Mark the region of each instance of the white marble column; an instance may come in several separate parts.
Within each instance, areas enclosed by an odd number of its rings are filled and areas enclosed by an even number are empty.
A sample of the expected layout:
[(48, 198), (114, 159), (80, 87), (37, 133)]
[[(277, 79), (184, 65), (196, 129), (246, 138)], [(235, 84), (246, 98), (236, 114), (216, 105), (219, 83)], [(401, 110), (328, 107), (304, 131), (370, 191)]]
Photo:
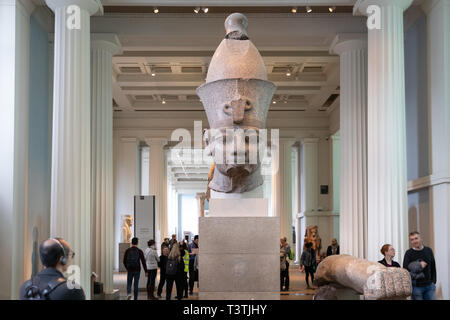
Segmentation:
[(305, 138), (301, 140), (300, 159), (300, 172), (301, 208), (298, 216), (300, 228), (299, 227), (300, 237), (300, 250), (303, 251), (303, 240), (306, 228), (308, 225), (310, 216), (317, 212), (318, 206), (319, 185), (318, 178), (318, 148), (319, 138)]
[[(287, 237), (288, 243), (292, 244), (292, 189), (293, 185), (292, 170), (292, 146), (296, 141), (293, 139), (280, 138), (279, 145), (278, 171), (274, 172), (272, 176), (272, 204), (273, 216), (280, 216), (280, 237)], [(274, 161), (274, 165), (277, 166), (275, 157)]]
[[(90, 254), (91, 239), (90, 230), (91, 143), (90, 76), (90, 16), (101, 8), (101, 3), (96, 0), (46, 0), (47, 5), (55, 12), (54, 94), (53, 99), (54, 103), (52, 145), (51, 219), (50, 233), (52, 237), (62, 237), (68, 241), (75, 253), (74, 265), (79, 265), (81, 273), (80, 277), (82, 286), (88, 300), (90, 296), (90, 275), (91, 271)], [(67, 8), (72, 5), (78, 6), (80, 23), (78, 29), (69, 29), (67, 22), (73, 13), (67, 13)]]
[(150, 167), (149, 174), (149, 195), (155, 195), (156, 215), (156, 231), (157, 239), (154, 240), (160, 243), (164, 237), (168, 236), (167, 202), (167, 179), (165, 150), (164, 147), (168, 141), (164, 138), (148, 138), (146, 141), (150, 148), (150, 159), (149, 163)]
[(341, 141), (340, 132), (336, 132), (332, 137), (332, 164), (333, 188), (332, 186), (333, 194), (333, 209), (332, 211), (334, 216), (333, 221), (333, 233), (340, 244), (340, 191), (341, 187), (340, 183), (341, 179)]
[(367, 102), (367, 67), (367, 34), (338, 34), (331, 45), (330, 52), (340, 55), (340, 84), (341, 92), (340, 115), (340, 144), (341, 148), (340, 173), (340, 244), (341, 253), (348, 254), (361, 258), (366, 258), (367, 232)]
[(2, 186), (0, 190), (0, 251), (2, 255), (0, 266), (2, 273), (0, 277), (0, 299), (17, 299), (19, 295), (19, 289), (24, 279), (24, 239), (27, 210), (27, 193), (29, 126), (29, 93), (30, 15), (34, 8), (34, 4), (24, 0), (0, 0), (0, 67), (2, 71), (0, 78), (0, 144), (2, 148), (0, 159), (0, 179)]
[(433, 231), (434, 244), (424, 244), (433, 247), (436, 261), (437, 277), (437, 297), (446, 300), (450, 299), (450, 251), (449, 247), (450, 239), (449, 233), (450, 227), (450, 152), (450, 65), (450, 0), (425, 1), (423, 8), (427, 15), (428, 33), (427, 31), (428, 43), (429, 105), (431, 141), (431, 175), (432, 185), (430, 189), (430, 206), (433, 219)]
[(412, 0), (359, 0), (355, 6), (355, 11), (367, 16), (367, 6), (376, 5), (380, 8), (381, 28), (368, 30), (368, 179), (368, 206), (367, 259), (374, 261), (379, 260), (379, 250), (384, 243), (391, 243), (397, 251), (397, 257), (402, 258), (408, 246), (408, 237), (406, 155), (405, 100), (404, 43), (403, 16), (404, 10), (411, 5)]
[[(139, 175), (139, 149), (140, 141), (134, 137), (120, 137), (119, 131), (114, 130), (114, 167), (115, 173), (114, 177), (115, 195), (115, 231), (114, 268), (119, 271), (119, 263), (123, 263), (119, 259), (119, 244), (122, 240), (121, 229), (122, 231), (123, 216), (128, 215), (134, 215), (134, 196), (139, 195), (139, 184), (140, 180)], [(134, 225), (131, 229), (134, 235)]]
[(92, 237), (91, 256), (91, 263), (92, 271), (96, 272), (104, 286), (104, 293), (111, 293), (113, 289), (114, 237), (113, 186), (113, 118), (112, 95), (112, 56), (121, 51), (121, 46), (116, 34), (92, 34), (91, 39), (91, 133), (91, 206), (91, 233)]

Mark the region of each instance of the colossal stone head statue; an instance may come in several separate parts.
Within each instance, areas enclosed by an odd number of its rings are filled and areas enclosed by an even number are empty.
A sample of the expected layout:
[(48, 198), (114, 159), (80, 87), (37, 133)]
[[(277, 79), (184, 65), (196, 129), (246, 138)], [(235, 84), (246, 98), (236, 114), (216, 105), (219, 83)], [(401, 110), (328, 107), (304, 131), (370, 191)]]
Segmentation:
[(258, 155), (258, 147), (260, 130), (265, 128), (267, 115), (271, 100), (276, 89), (275, 85), (267, 80), (267, 72), (261, 56), (256, 48), (248, 38), (246, 29), (248, 24), (246, 17), (239, 13), (234, 13), (225, 20), (226, 37), (222, 41), (213, 56), (208, 70), (206, 83), (196, 89), (205, 109), (210, 127), (205, 133), (204, 140), (207, 147), (213, 157), (215, 165), (213, 177), (208, 186), (215, 191), (225, 193), (241, 193), (250, 191), (261, 185), (263, 181), (260, 171), (261, 161)]

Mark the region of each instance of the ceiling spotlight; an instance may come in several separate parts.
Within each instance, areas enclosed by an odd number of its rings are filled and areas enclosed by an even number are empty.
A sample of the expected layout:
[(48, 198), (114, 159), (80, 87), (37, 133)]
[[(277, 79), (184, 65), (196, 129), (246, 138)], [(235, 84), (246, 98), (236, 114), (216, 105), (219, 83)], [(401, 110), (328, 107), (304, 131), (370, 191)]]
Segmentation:
[(313, 11), (311, 7), (309, 6), (306, 7), (306, 12), (309, 13), (311, 13)]
[(332, 6), (334, 7), (329, 7), (329, 12), (332, 13), (336, 10), (336, 6)]
[(206, 7), (202, 8), (202, 9), (204, 13), (208, 13), (209, 9)]
[(290, 77), (292, 74), (290, 70), (291, 69), (289, 69), (286, 74), (287, 77)]
[(284, 100), (284, 104), (287, 104), (289, 102), (286, 100)]
[(291, 10), (292, 13), (297, 13), (297, 7), (293, 7)]
[(162, 101), (162, 104), (166, 104), (166, 102), (164, 98)]
[(200, 11), (200, 7), (196, 7), (195, 9), (194, 7), (194, 11), (195, 13), (199, 13)]
[(278, 103), (274, 100), (273, 103), (274, 104)]
[(159, 13), (159, 9), (156, 7), (154, 7), (154, 12), (155, 14)]

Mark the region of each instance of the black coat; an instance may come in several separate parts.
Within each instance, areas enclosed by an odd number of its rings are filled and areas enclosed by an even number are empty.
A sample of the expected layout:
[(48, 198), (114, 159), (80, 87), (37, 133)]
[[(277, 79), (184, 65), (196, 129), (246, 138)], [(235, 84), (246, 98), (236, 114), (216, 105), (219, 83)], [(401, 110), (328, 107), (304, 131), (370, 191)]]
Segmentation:
[[(327, 257), (332, 255), (332, 246), (330, 246), (332, 245), (328, 246), (326, 255)], [(340, 254), (340, 247), (339, 245), (337, 246), (336, 255), (338, 255)]]
[(384, 258), (383, 259), (379, 261), (377, 261), (381, 264), (387, 267), (394, 267), (399, 268), (402, 266), (398, 265), (400, 264), (394, 261), (392, 261), (392, 265), (390, 266), (389, 266)]

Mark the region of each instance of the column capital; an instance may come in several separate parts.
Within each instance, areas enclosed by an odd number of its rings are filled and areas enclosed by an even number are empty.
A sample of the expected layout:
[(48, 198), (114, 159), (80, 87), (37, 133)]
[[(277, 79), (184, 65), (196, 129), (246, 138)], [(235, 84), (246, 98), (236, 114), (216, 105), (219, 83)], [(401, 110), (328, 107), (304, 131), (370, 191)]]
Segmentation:
[(153, 137), (149, 138), (145, 138), (145, 142), (151, 147), (154, 146), (158, 146), (163, 147), (168, 143), (168, 139), (163, 137)]
[(71, 5), (76, 5), (81, 8), (80, 9), (88, 11), (90, 15), (92, 15), (100, 11), (103, 15), (103, 6), (100, 0), (45, 0), (46, 3), (49, 8), (53, 11), (54, 11), (59, 8), (63, 7), (67, 7)]
[(429, 1), (424, 1), (421, 5), (422, 10), (428, 15), (435, 7), (439, 5), (450, 6), (450, 0), (427, 0)]
[(395, 1), (389, 0), (358, 0), (354, 6), (353, 11), (353, 15), (358, 16), (367, 16), (367, 8), (372, 5), (375, 5), (381, 7), (388, 7), (390, 6), (394, 7), (399, 7), (404, 10), (406, 10), (412, 4), (413, 0), (393, 0)]
[(91, 50), (99, 49), (108, 51), (112, 53), (112, 55), (121, 54), (123, 52), (121, 43), (117, 35), (112, 33), (95, 33), (91, 34)]
[(320, 140), (320, 138), (304, 138), (302, 139), (301, 140), (301, 145), (308, 144), (317, 144)]
[(341, 139), (340, 132), (336, 133), (332, 135), (331, 136), (332, 141), (340, 141)]
[(340, 55), (345, 52), (364, 49), (367, 49), (368, 45), (367, 38), (367, 33), (344, 33), (340, 34), (337, 34), (334, 39), (330, 47), (330, 53)]

